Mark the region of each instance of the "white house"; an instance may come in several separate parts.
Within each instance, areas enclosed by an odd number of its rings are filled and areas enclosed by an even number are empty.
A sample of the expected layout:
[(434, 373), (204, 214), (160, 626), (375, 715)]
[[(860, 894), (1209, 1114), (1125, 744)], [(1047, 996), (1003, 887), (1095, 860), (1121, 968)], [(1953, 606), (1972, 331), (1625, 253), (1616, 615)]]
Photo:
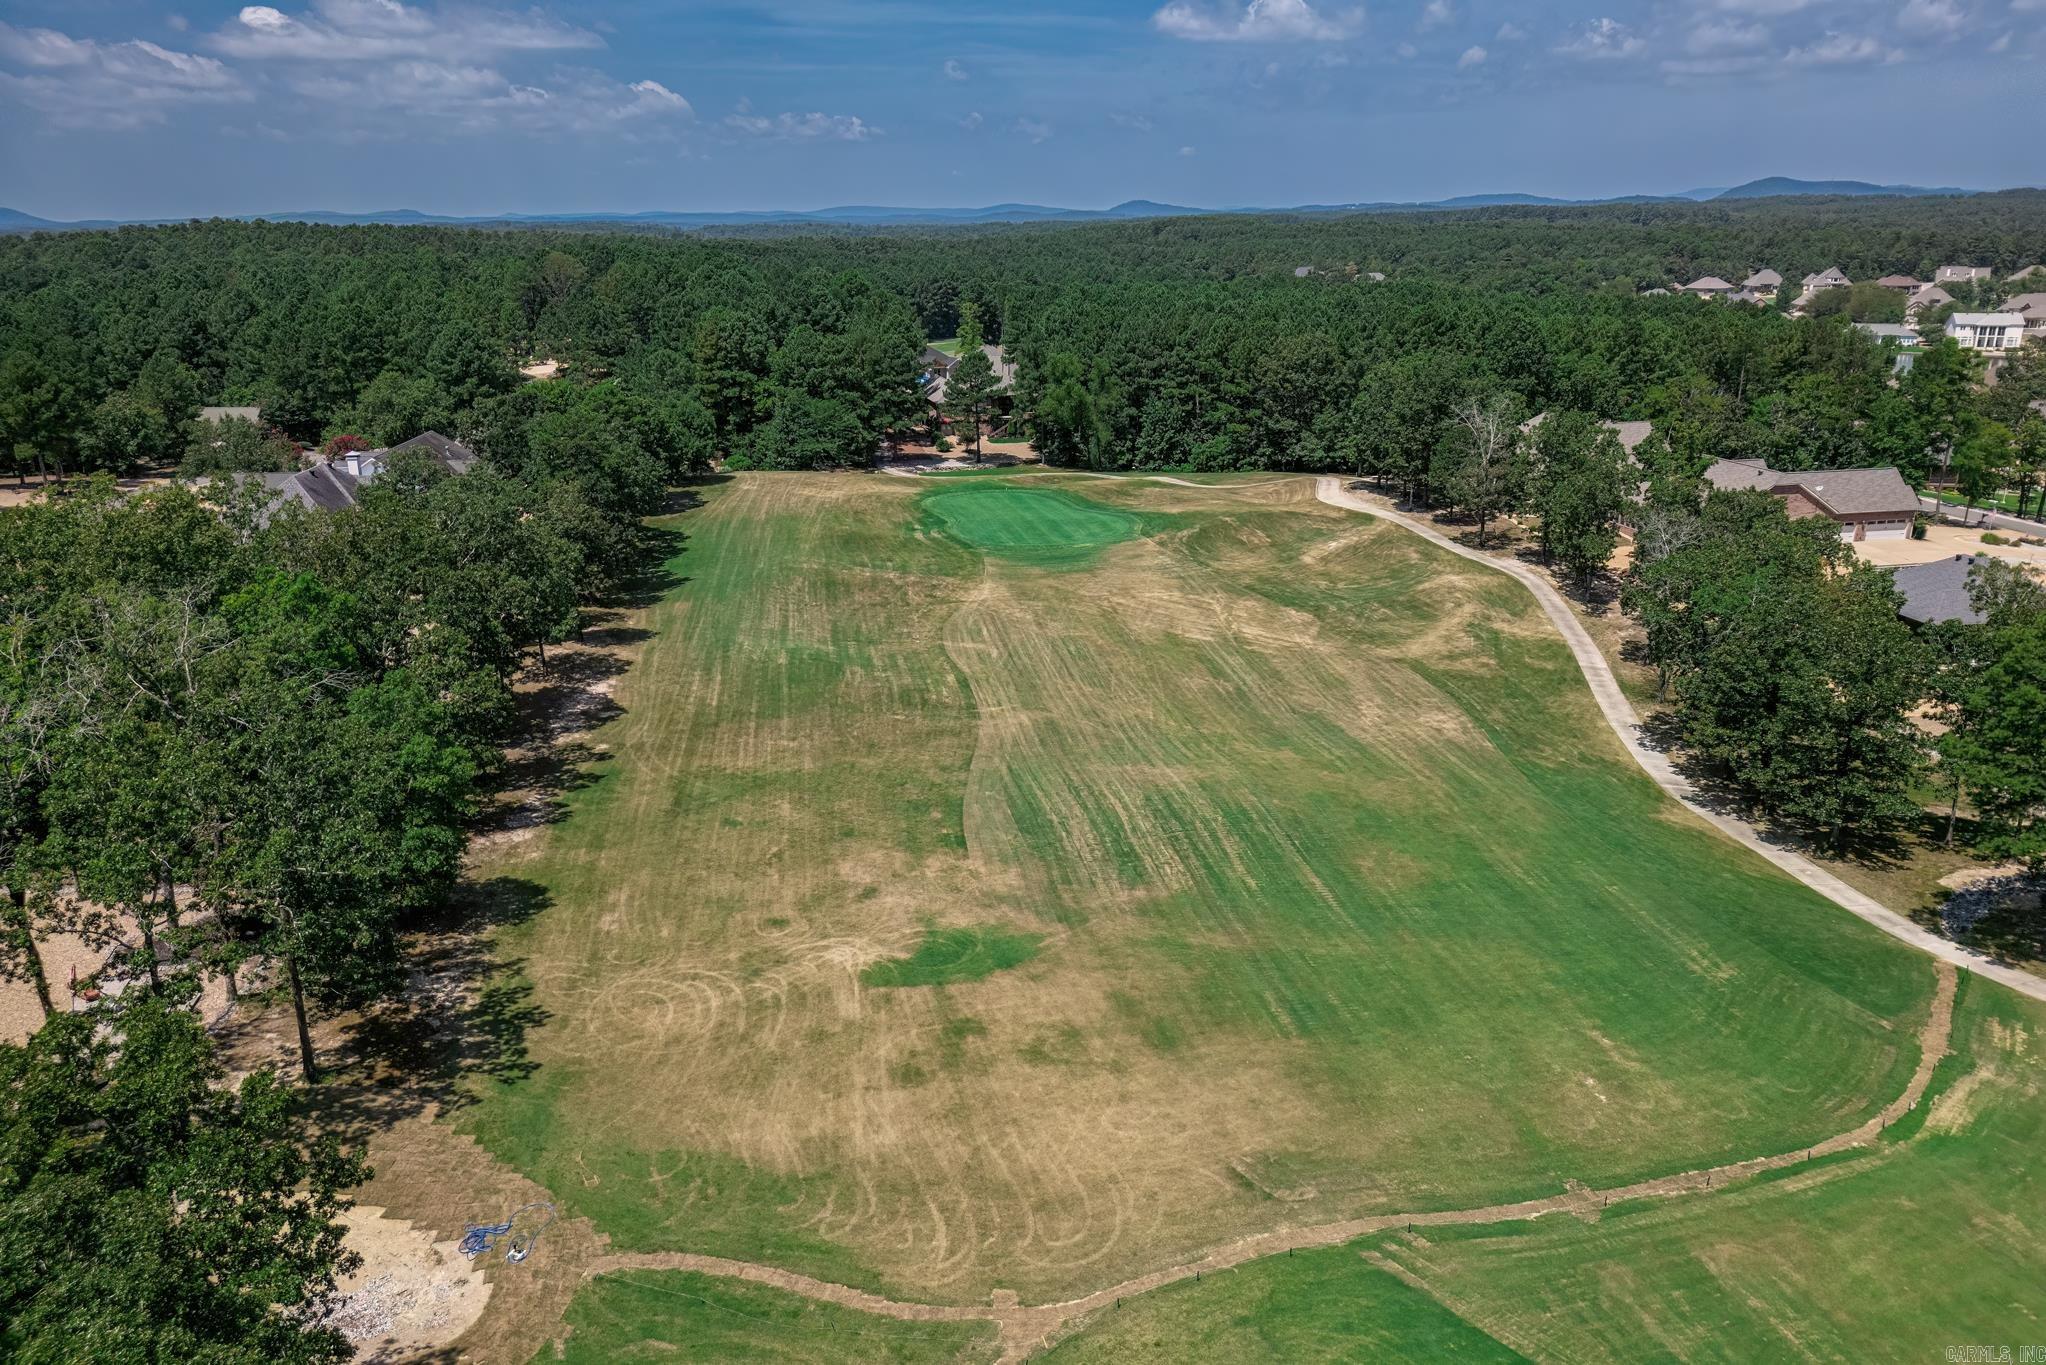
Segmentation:
[(1944, 334), (1965, 348), (1988, 352), (1997, 352), (2015, 348), (2022, 344), (2026, 320), (2020, 313), (1955, 313), (1947, 321)]

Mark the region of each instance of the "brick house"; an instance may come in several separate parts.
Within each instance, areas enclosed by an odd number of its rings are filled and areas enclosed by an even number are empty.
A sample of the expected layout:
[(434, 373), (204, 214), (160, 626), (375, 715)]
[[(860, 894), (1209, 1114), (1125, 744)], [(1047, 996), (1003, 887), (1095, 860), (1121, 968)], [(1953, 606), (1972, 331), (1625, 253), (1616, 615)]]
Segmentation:
[(1703, 478), (1714, 489), (1749, 489), (1768, 492), (1782, 500), (1791, 519), (1824, 515), (1839, 524), (1842, 540), (1905, 539), (1920, 508), (1917, 496), (1894, 467), (1778, 472), (1755, 460), (1721, 460), (1709, 468)]

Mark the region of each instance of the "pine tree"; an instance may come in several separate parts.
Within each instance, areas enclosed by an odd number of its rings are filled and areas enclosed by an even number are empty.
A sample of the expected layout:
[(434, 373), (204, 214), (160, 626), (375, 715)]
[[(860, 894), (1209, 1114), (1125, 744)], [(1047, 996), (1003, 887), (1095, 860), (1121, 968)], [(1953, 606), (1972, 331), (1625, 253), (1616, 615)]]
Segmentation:
[(976, 307), (963, 304), (959, 336), (960, 356), (948, 376), (944, 406), (949, 416), (966, 422), (975, 462), (981, 458), (981, 428), (993, 406), (1000, 384), (985, 348)]

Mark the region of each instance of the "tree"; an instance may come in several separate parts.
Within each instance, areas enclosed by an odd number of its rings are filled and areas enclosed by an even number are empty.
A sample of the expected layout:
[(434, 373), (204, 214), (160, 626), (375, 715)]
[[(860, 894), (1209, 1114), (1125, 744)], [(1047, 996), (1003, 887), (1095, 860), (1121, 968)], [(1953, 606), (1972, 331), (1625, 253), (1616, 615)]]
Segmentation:
[(1962, 349), (1952, 338), (1944, 338), (1920, 351), (1912, 368), (1901, 380), (1898, 390), (1916, 427), (1912, 434), (1924, 443), (1923, 451), (1943, 469), (1950, 464), (1954, 448), (1964, 435), (1972, 408), (1974, 388), (1981, 365), (1976, 353)]
[(160, 408), (131, 389), (108, 394), (93, 410), (79, 447), (85, 467), (123, 473), (138, 466), (158, 466), (175, 462), (182, 452), (176, 428)]
[(1533, 444), (1537, 453), (1530, 502), (1541, 523), (1540, 534), (1545, 558), (1552, 558), (1585, 589), (1611, 558), (1618, 545), (1620, 518), (1627, 505), (1634, 478), (1624, 449), (1613, 431), (1581, 413), (1553, 414), (1537, 430)]
[(1515, 458), (1520, 410), (1508, 395), (1496, 394), (1487, 399), (1469, 398), (1457, 411), (1450, 445), (1447, 484), (1454, 505), (1478, 521), (1478, 544), (1483, 547), (1490, 520), (1513, 507), (1518, 495)]
[(188, 476), (218, 473), (276, 472), (297, 468), (299, 461), (298, 447), (275, 429), (238, 417), (229, 417), (217, 422), (196, 422), (191, 425), (181, 472)]
[(93, 1359), (117, 1361), (207, 1360), (240, 1365), (343, 1362), (352, 1356), (351, 1343), (324, 1322), (336, 1299), (336, 1279), (359, 1264), (336, 1218), (351, 1205), (342, 1192), (370, 1176), (359, 1157), (312, 1133), (292, 1094), (265, 1069), (229, 1088), (202, 1030), (189, 1012), (155, 994), (139, 993), (118, 1010), (53, 1016), (22, 1046), (0, 1043), (0, 1355), (23, 1362)]
[(2035, 871), (2046, 866), (2046, 611), (2033, 611), (1989, 628), (1986, 664), (1973, 672), (1958, 690), (1955, 721), (1945, 752), (1957, 772), (1965, 772), (1981, 829), (1977, 846), (1993, 857), (2024, 859)]
[(1043, 369), (1041, 394), (1034, 406), (1034, 431), (1038, 452), (1047, 463), (1099, 468), (1113, 435), (1079, 358), (1067, 351), (1048, 356)]
[(983, 425), (992, 411), (1000, 383), (984, 345), (978, 308), (971, 304), (962, 304), (960, 330), (958, 335), (959, 355), (947, 378), (944, 406), (948, 415), (964, 423), (976, 463), (980, 458)]
[(408, 376), (396, 370), (385, 370), (372, 379), (353, 403), (329, 425), (332, 433), (358, 433), (375, 446), (389, 447), (428, 430), (449, 431), (455, 424), (455, 406), (453, 398), (437, 379), (429, 376)]
[(1994, 498), (2003, 484), (2005, 467), (2010, 458), (2012, 442), (2009, 431), (1996, 423), (1976, 422), (1971, 424), (1953, 453), (1950, 468), (1957, 489), (1966, 500), (1964, 522), (1971, 516), (1976, 505)]

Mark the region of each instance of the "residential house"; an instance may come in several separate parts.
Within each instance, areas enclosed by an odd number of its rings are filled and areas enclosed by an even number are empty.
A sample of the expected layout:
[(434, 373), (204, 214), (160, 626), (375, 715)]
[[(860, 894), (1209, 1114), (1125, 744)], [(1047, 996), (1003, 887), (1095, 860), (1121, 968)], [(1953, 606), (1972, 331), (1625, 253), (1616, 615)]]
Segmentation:
[(1384, 272), (1376, 271), (1368, 271), (1363, 274), (1366, 281), (1373, 283), (1381, 283), (1386, 281), (1387, 277)]
[(259, 406), (205, 406), (200, 409), (199, 418), (201, 422), (217, 424), (227, 420), (240, 420), (256, 423), (260, 422), (262, 410)]
[(1605, 421), (1600, 425), (1615, 434), (1623, 450), (1631, 459), (1637, 449), (1653, 432), (1652, 423), (1647, 421)]
[(1311, 276), (1315, 273), (1313, 267), (1309, 265), (1302, 265), (1296, 267), (1293, 272), (1295, 278), (1307, 278)]
[(1911, 316), (1939, 307), (1954, 304), (1953, 296), (1945, 290), (1933, 284), (1927, 284), (1922, 286), (1909, 297), (1906, 307), (1907, 317)]
[[(1007, 358), (1004, 347), (985, 343), (982, 348), (992, 365), (997, 383), (997, 412), (1007, 411), (1017, 372), (1017, 366)], [(928, 370), (925, 389), (925, 399), (935, 408), (942, 409), (946, 397), (950, 373), (957, 362), (955, 357), (945, 356), (943, 366), (934, 365)]]
[(1894, 583), (1904, 600), (1897, 615), (1916, 626), (1955, 621), (1967, 624), (1980, 624), (1985, 618), (1972, 602), (1968, 589), (1971, 574), (1982, 557), (1960, 554), (1926, 564), (1900, 566), (1893, 571)]
[(2025, 319), (2025, 340), (2046, 340), (2046, 291), (2015, 295), (2003, 302), (2002, 311), (2016, 313)]
[(2017, 282), (2035, 279), (2046, 280), (2046, 265), (2034, 264), (2019, 269), (2006, 277), (2006, 282)]
[(1679, 286), (1679, 291), (1705, 297), (1724, 297), (1734, 292), (1734, 286), (1728, 282), (1715, 276), (1705, 276), (1689, 284)]
[(1970, 283), (1989, 280), (1993, 274), (1989, 267), (1973, 266), (1941, 266), (1936, 271), (1935, 282), (1940, 284), (1957, 283)]
[(1919, 288), (1921, 282), (1910, 276), (1901, 274), (1891, 274), (1881, 278), (1876, 282), (1879, 286), (1909, 293)]
[(1654, 287), (1641, 291), (1640, 297), (1656, 297), (1669, 296), (1671, 292), (1668, 288)]
[(1993, 313), (1955, 313), (1948, 318), (1944, 334), (1965, 348), (1985, 352), (1999, 352), (2017, 347), (2022, 344), (2027, 320), (2022, 314), (2011, 312)]
[(1905, 539), (1920, 508), (1917, 496), (1894, 467), (1778, 472), (1757, 460), (1720, 460), (1705, 471), (1704, 479), (1713, 489), (1746, 489), (1767, 492), (1783, 500), (1790, 518), (1825, 516), (1839, 524), (1841, 540)]
[(369, 482), (387, 469), (393, 456), (401, 453), (422, 452), (449, 474), (467, 474), (479, 462), (479, 457), (467, 446), (430, 429), (392, 447), (344, 453), (330, 462), (362, 482)]
[(1921, 337), (1915, 328), (1901, 324), (1873, 323), (1854, 323), (1857, 329), (1881, 341), (1889, 342), (1905, 348), (1915, 348), (1921, 344)]
[(1742, 282), (1742, 289), (1764, 295), (1774, 295), (1784, 282), (1783, 277), (1772, 269), (1765, 268), (1752, 274)]
[(260, 473), (241, 477), (256, 480), (272, 494), (258, 515), (258, 523), (265, 526), (286, 506), (299, 506), (314, 511), (335, 511), (356, 505), (361, 480), (342, 466), (331, 463), (322, 463), (298, 471)]
[(1829, 267), (1824, 270), (1805, 276), (1802, 282), (1803, 291), (1808, 294), (1824, 289), (1849, 287), (1853, 282), (1837, 267)]

